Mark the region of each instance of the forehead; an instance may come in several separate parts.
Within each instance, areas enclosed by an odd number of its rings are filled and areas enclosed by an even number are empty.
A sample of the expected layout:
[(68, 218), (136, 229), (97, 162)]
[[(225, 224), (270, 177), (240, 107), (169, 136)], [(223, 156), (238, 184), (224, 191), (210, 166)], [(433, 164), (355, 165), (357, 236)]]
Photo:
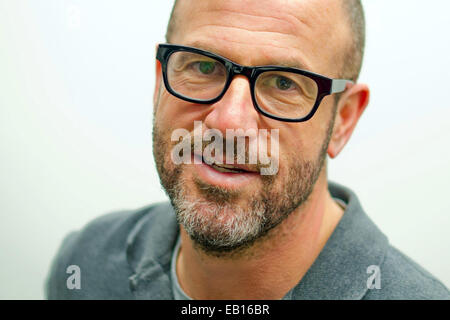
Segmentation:
[(346, 33), (340, 1), (336, 0), (226, 0), (178, 0), (175, 16), (175, 29), (171, 37), (173, 43), (198, 47), (215, 52), (239, 63), (247, 65), (279, 64), (300, 67), (311, 71), (323, 73), (332, 76), (333, 72), (329, 66), (335, 66), (344, 48)]

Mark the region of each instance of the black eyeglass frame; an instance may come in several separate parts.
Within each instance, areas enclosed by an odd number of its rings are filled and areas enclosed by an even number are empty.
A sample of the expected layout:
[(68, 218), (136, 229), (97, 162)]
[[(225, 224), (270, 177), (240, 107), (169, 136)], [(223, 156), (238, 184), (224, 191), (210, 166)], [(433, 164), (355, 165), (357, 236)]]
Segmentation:
[[(270, 65), (260, 66), (244, 66), (236, 63), (222, 56), (200, 49), (192, 47), (170, 44), (159, 44), (157, 50), (156, 59), (161, 62), (162, 68), (163, 80), (166, 88), (173, 96), (189, 102), (203, 104), (212, 104), (220, 100), (224, 95), (228, 89), (232, 81), (236, 75), (245, 75), (249, 81), (251, 94), (255, 109), (263, 115), (276, 120), (288, 122), (301, 122), (309, 120), (316, 112), (323, 98), (328, 95), (345, 91), (348, 83), (353, 84), (353, 81), (344, 79), (334, 79), (312, 72), (296, 68)], [(317, 85), (318, 91), (315, 103), (308, 115), (301, 118), (284, 118), (271, 114), (260, 108), (257, 102), (255, 94), (255, 87), (256, 81), (259, 75), (268, 71), (275, 71), (290, 72), (302, 75), (314, 80)], [(207, 100), (195, 99), (185, 96), (173, 90), (169, 84), (167, 72), (167, 67), (170, 56), (174, 53), (182, 51), (204, 55), (218, 61), (224, 65), (227, 71), (227, 78), (222, 92), (215, 98)]]

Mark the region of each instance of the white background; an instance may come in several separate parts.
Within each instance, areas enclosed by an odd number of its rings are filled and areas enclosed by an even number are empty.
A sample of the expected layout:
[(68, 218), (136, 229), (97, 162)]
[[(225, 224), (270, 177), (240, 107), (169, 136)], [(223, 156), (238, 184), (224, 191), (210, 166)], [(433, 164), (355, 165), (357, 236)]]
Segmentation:
[[(54, 0), (0, 0), (0, 275), (0, 299), (43, 299), (43, 284), (51, 261), (64, 235), (102, 214), (120, 209), (132, 209), (165, 199), (156, 173), (151, 150), (151, 130), (155, 43), (162, 42), (172, 1)], [(393, 244), (450, 286), (450, 201), (449, 141), (450, 111), (448, 97), (450, 73), (449, 1), (367, 0), (365, 4), (368, 34), (365, 60), (360, 80), (369, 84), (372, 90), (372, 99), (351, 140), (339, 158), (330, 161), (329, 178), (352, 188), (356, 192), (369, 215), (388, 236)]]

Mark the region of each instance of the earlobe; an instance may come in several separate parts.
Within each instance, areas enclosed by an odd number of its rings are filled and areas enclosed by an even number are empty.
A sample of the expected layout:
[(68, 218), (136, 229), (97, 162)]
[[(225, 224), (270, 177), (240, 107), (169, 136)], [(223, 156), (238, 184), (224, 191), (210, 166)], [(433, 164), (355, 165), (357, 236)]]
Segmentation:
[(350, 138), (362, 114), (369, 102), (370, 91), (367, 85), (363, 84), (355, 84), (344, 93), (338, 104), (335, 123), (332, 135), (328, 147), (327, 152), (330, 158), (335, 158), (342, 150)]

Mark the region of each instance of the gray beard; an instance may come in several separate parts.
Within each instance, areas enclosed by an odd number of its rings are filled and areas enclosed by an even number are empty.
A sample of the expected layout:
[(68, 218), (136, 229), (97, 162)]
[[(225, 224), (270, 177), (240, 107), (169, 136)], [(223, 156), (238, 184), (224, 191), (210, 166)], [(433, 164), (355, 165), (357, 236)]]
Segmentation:
[(175, 211), (178, 223), (183, 226), (196, 247), (200, 249), (206, 254), (219, 257), (234, 255), (250, 247), (283, 221), (296, 209), (307, 201), (318, 178), (326, 157), (326, 151), (330, 139), (334, 120), (330, 122), (327, 135), (316, 161), (299, 161), (290, 168), (284, 178), (278, 175), (272, 176), (260, 176), (263, 183), (262, 189), (247, 200), (248, 205), (243, 208), (234, 201), (240, 196), (238, 192), (206, 184), (197, 179), (193, 181), (200, 196), (190, 193), (189, 183), (182, 178), (183, 165), (179, 165), (169, 170), (166, 161), (170, 161), (170, 146), (163, 137), (168, 135), (164, 135), (155, 123), (153, 129), (153, 150), (160, 181), (168, 196)]

